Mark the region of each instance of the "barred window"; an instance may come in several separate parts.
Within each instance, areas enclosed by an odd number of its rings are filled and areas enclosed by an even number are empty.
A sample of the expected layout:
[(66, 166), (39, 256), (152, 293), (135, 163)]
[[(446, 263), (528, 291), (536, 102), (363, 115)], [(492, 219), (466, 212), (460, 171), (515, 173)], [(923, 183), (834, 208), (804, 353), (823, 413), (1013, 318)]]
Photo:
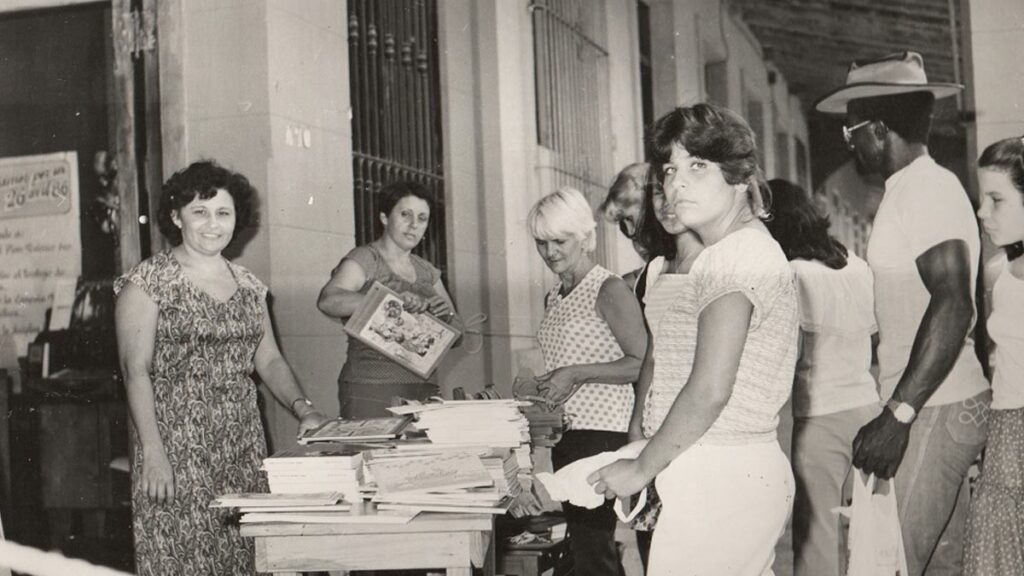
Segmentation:
[[(594, 207), (603, 200), (610, 178), (609, 112), (608, 91), (608, 53), (603, 43), (602, 18), (604, 14), (604, 0), (536, 0), (530, 4), (533, 26), (537, 140), (541, 147), (540, 162), (542, 193), (548, 193), (564, 185), (583, 191)], [(598, 226), (598, 262), (604, 262), (604, 226)]]
[(430, 224), (423, 240), (415, 252), (446, 272), (445, 209), (438, 52), (437, 0), (348, 0), (349, 56), (352, 111), (354, 191), (357, 245), (369, 243), (383, 232), (378, 213), (377, 194), (382, 186), (398, 180), (409, 180), (421, 183), (430, 191), (433, 204)]

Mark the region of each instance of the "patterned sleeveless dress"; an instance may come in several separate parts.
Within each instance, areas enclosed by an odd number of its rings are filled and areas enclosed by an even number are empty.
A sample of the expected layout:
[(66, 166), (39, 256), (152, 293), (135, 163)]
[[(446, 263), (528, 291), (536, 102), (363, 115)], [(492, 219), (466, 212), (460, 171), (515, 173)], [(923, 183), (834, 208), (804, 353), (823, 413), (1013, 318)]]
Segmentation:
[(237, 527), (227, 524), (227, 513), (207, 507), (218, 494), (241, 492), (267, 492), (267, 484), (259, 469), (267, 449), (257, 404), (257, 389), (250, 375), (254, 370), (254, 354), (264, 334), (262, 323), (267, 287), (245, 268), (227, 262), (239, 288), (227, 301), (217, 300), (190, 281), (170, 252), (162, 252), (143, 262), (114, 283), (117, 293), (129, 283), (143, 290), (159, 307), (151, 372), (157, 425), (174, 474), (176, 495), (174, 502), (158, 504), (148, 499), (139, 482), (142, 466), (142, 452), (133, 426), (132, 484), (133, 522), (137, 575), (213, 576), (255, 574), (252, 541), (240, 537)]

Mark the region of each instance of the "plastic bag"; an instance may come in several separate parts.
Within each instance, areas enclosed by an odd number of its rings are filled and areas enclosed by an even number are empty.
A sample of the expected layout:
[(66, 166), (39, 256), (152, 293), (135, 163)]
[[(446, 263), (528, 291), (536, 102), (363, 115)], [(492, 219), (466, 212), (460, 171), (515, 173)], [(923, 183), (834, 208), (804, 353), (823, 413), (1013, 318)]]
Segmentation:
[(890, 482), (885, 493), (875, 493), (876, 478), (873, 474), (864, 479), (863, 473), (855, 469), (853, 476), (853, 498), (850, 506), (833, 510), (849, 517), (848, 549), (849, 553), (847, 576), (906, 576), (908, 572), (897, 507), (894, 485)]

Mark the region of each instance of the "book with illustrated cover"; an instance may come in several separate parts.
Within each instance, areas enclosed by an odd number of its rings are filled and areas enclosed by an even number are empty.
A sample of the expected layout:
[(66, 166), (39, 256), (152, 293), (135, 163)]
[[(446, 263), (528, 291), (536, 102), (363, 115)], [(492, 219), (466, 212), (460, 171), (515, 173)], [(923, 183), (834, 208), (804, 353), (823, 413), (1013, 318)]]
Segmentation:
[(380, 445), (358, 443), (317, 441), (309, 444), (299, 444), (279, 451), (263, 460), (264, 470), (281, 470), (297, 468), (319, 467), (328, 466), (332, 468), (349, 469), (358, 469), (362, 464), (362, 451), (380, 448)]
[(494, 486), (493, 480), (479, 457), (475, 454), (454, 452), (454, 453), (423, 457), (412, 456), (404, 459), (367, 459), (367, 465), (376, 482), (379, 495), (390, 497), (401, 494), (420, 493)]
[(357, 339), (423, 378), (428, 378), (460, 334), (458, 330), (428, 313), (411, 313), (404, 309), (404, 304), (399, 295), (377, 281), (370, 288), (363, 302), (343, 327), (348, 335)]
[(410, 416), (388, 416), (360, 419), (345, 420), (340, 418), (329, 420), (318, 427), (309, 431), (298, 440), (300, 444), (327, 442), (357, 442), (373, 440), (387, 440), (397, 438), (412, 420)]

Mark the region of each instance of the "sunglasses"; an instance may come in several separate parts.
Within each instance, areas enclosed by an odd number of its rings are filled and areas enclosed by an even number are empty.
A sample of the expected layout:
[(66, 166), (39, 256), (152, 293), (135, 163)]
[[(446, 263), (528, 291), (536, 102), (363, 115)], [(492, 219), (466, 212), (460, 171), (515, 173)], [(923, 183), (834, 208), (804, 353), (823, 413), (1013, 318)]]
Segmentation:
[(855, 126), (848, 127), (844, 125), (842, 128), (843, 136), (845, 143), (848, 148), (852, 148), (852, 137), (854, 132), (859, 129), (872, 123), (874, 120), (865, 120), (861, 122), (854, 125)]

